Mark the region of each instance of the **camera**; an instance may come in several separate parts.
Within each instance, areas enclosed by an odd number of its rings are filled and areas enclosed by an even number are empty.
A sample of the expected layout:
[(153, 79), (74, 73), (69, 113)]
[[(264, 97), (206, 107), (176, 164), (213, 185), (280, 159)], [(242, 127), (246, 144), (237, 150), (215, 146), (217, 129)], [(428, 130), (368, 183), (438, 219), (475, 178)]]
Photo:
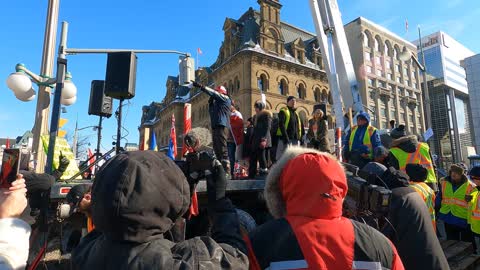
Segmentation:
[(377, 176), (373, 174), (366, 174), (358, 170), (358, 167), (348, 164), (343, 164), (346, 170), (348, 186), (348, 192), (345, 201), (346, 216), (361, 216), (367, 214), (377, 217), (387, 216), (389, 210), (392, 194), (391, 190), (377, 184), (378, 182)]
[(176, 165), (180, 168), (186, 177), (190, 185), (195, 185), (199, 181), (205, 178), (205, 170), (211, 170), (213, 166), (213, 162), (215, 158), (214, 154), (206, 150), (202, 151), (189, 153), (185, 156), (185, 160), (175, 160)]

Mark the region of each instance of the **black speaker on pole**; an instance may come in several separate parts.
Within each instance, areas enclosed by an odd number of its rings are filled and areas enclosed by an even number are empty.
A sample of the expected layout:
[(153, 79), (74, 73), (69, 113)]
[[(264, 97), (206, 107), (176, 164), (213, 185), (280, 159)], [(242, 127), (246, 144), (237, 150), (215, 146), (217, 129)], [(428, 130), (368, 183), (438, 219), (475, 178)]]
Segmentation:
[(105, 83), (105, 94), (110, 97), (117, 99), (129, 99), (135, 97), (136, 70), (136, 66), (137, 58), (134, 52), (118, 52), (116, 53), (108, 53), (106, 76)]
[(90, 99), (89, 105), (88, 114), (91, 115), (101, 116), (109, 118), (112, 114), (112, 102), (113, 102), (112, 98), (105, 95), (104, 90), (105, 81), (101, 80), (93, 80), (91, 84), (91, 88)]

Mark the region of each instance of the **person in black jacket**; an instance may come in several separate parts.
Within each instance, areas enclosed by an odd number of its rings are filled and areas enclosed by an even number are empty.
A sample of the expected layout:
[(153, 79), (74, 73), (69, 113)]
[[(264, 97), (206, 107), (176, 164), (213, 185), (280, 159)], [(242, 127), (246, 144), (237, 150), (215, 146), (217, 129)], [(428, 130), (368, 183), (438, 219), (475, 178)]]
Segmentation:
[(221, 161), (225, 171), (230, 173), (230, 163), (228, 155), (227, 143), (227, 139), (229, 132), (231, 108), (232, 102), (227, 93), (227, 89), (223, 86), (218, 86), (214, 89), (202, 85), (196, 82), (193, 82), (193, 86), (198, 87), (204, 92), (210, 96), (209, 103), (209, 111), (211, 123), (212, 133), (213, 147), (216, 157)]
[(256, 114), (253, 118), (254, 126), (253, 132), (252, 147), (252, 154), (250, 159), (249, 170), (249, 178), (251, 179), (255, 178), (257, 171), (257, 161), (260, 166), (259, 172), (260, 176), (264, 177), (268, 173), (267, 164), (266, 154), (269, 150), (271, 146), (271, 135), (270, 133), (272, 121), (272, 113), (265, 109), (265, 104), (259, 101), (254, 104)]
[(304, 128), (304, 124), (301, 119), (296, 109), (296, 98), (293, 96), (289, 96), (287, 99), (287, 107), (281, 109), (278, 115), (279, 119), (277, 132), (276, 134), (279, 138), (276, 155), (277, 161), (289, 145), (302, 145), (303, 143), (302, 139), (305, 134)]
[(374, 162), (370, 162), (361, 170), (366, 173), (377, 175), (383, 181), (378, 181), (376, 184), (384, 186), (392, 191), (392, 196), (388, 216), (388, 220), (393, 226), (387, 225), (382, 229), (382, 233), (388, 237), (396, 247), (406, 269), (450, 269), (446, 258), (432, 225), (430, 214), (424, 201), (414, 189), (409, 186), (409, 177), (404, 173), (392, 167), (387, 168), (381, 164)]
[(165, 238), (164, 234), (172, 229), (176, 221), (184, 216), (190, 205), (190, 187), (182, 171), (172, 160), (162, 153), (151, 151), (134, 151), (119, 154), (103, 165), (97, 174), (92, 189), (91, 205), (92, 219), (96, 229), (86, 236), (72, 253), (72, 269), (136, 270), (145, 269), (248, 269), (248, 259), (246, 255), (246, 247), (240, 233), (238, 216), (231, 202), (225, 195), (227, 182), (225, 172), (220, 162), (214, 158), (211, 170), (206, 170), (208, 206), (212, 221), (211, 237), (205, 236), (197, 237), (175, 243)]

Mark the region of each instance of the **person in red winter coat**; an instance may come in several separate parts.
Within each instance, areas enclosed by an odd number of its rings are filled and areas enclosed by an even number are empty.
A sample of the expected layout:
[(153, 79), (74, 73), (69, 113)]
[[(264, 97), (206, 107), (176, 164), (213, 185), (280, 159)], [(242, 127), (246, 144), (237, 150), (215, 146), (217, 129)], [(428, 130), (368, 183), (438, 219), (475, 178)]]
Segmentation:
[(340, 162), (331, 154), (312, 149), (297, 147), (289, 147), (286, 151), (271, 169), (267, 177), (265, 191), (265, 197), (269, 211), (275, 219), (260, 226), (250, 233), (246, 239), (251, 270), (266, 269), (327, 269), (331, 270), (360, 269), (391, 269), (395, 270), (404, 269), (402, 262), (393, 244), (381, 233), (370, 226), (342, 217), (343, 201), (347, 193), (348, 188), (346, 176), (344, 169)]
[(236, 162), (240, 159), (237, 154), (238, 150), (241, 149), (244, 141), (244, 136), (243, 129), (244, 131), (243, 123), (243, 119), (242, 114), (238, 111), (238, 107), (234, 104), (231, 105), (230, 126), (230, 130), (229, 135), (227, 138), (227, 145), (228, 153), (230, 164), (230, 175), (234, 178), (234, 166)]

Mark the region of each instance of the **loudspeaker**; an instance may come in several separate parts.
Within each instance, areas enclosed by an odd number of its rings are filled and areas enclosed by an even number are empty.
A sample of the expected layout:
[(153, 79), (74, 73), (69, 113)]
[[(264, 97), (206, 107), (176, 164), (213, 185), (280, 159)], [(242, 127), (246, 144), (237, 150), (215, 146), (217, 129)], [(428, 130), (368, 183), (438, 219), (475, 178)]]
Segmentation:
[(105, 95), (104, 90), (105, 81), (101, 80), (93, 80), (91, 84), (90, 103), (89, 101), (88, 115), (94, 115), (101, 116), (109, 118), (112, 114), (112, 102), (113, 102), (112, 98)]
[(117, 99), (129, 99), (135, 96), (136, 68), (137, 56), (132, 52), (120, 52), (116, 53), (108, 53), (106, 76), (105, 83), (105, 94), (110, 97)]
[(321, 109), (323, 111), (324, 119), (327, 119), (327, 104), (323, 103), (319, 104), (314, 105), (313, 111), (315, 112), (317, 109)]

